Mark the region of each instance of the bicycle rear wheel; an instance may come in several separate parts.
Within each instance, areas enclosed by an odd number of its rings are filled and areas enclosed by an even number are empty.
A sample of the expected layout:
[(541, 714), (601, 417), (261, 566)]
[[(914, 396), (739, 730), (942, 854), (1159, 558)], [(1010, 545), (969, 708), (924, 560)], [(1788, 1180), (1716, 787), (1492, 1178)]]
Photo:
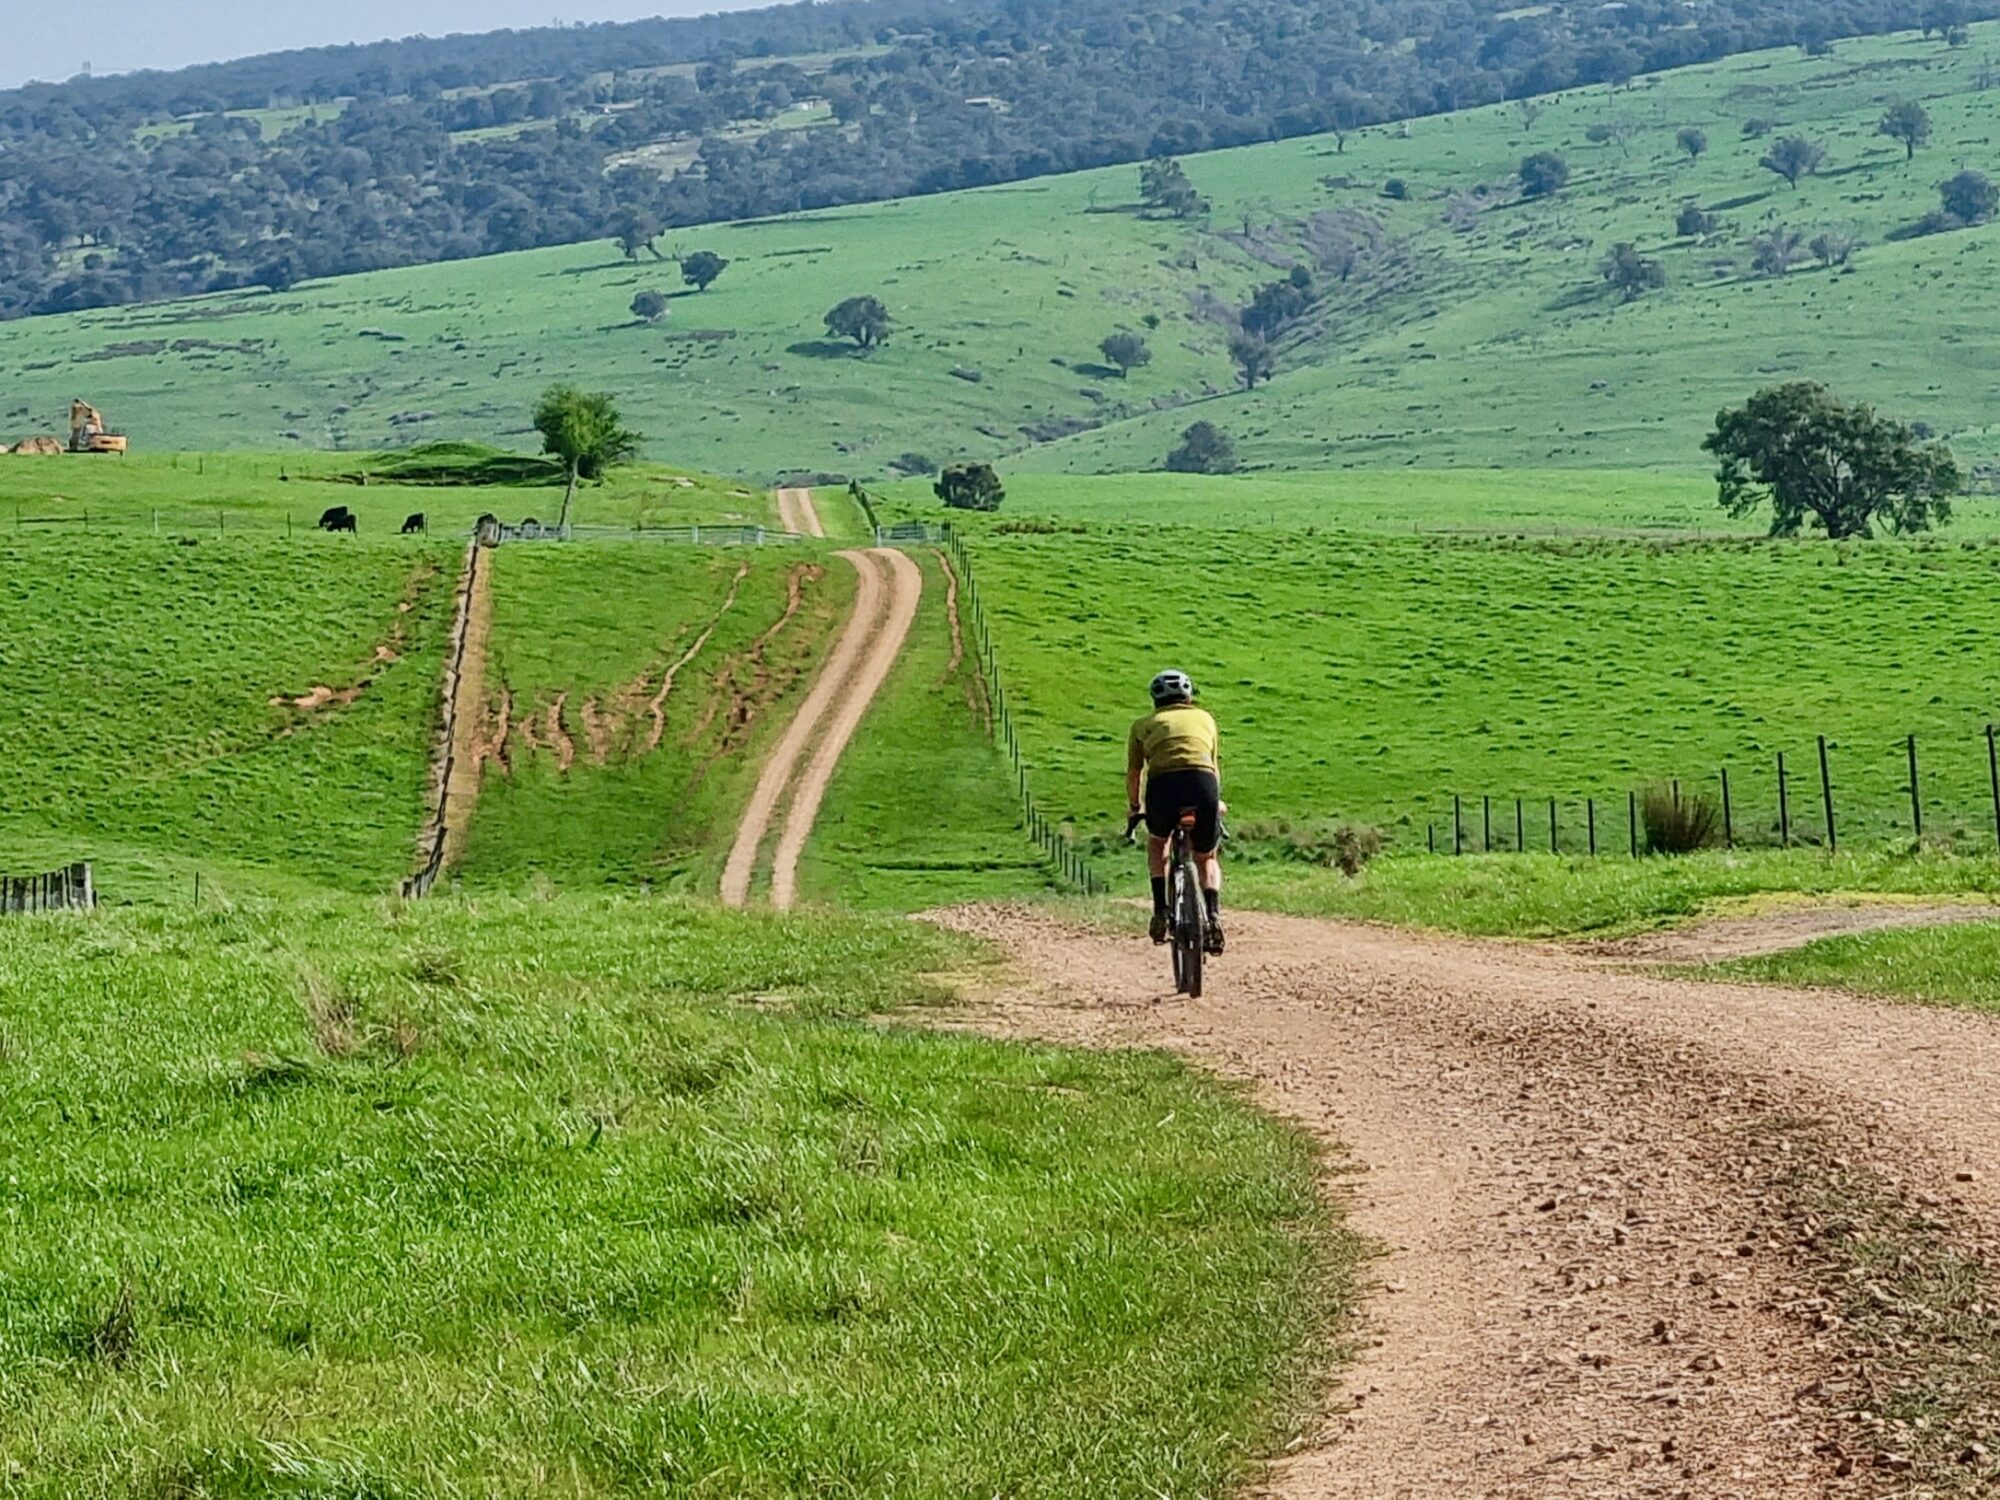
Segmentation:
[(1171, 910), (1173, 917), (1173, 943), (1177, 989), (1194, 1000), (1202, 996), (1206, 916), (1200, 889), (1192, 867), (1184, 861), (1176, 866)]

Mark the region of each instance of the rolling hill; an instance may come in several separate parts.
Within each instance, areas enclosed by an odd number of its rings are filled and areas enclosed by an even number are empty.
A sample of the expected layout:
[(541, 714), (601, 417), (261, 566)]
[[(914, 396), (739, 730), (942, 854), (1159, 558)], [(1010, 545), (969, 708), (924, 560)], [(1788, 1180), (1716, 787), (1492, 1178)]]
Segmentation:
[[(0, 423), (26, 434), (75, 391), (87, 392), (132, 431), (139, 447), (375, 446), (425, 435), (519, 440), (534, 392), (578, 369), (625, 399), (658, 456), (713, 471), (767, 475), (793, 468), (884, 476), (895, 462), (998, 455), (1015, 468), (1084, 471), (1155, 468), (1181, 426), (1198, 415), (1223, 425), (1253, 466), (1701, 467), (1697, 443), (1715, 409), (1764, 382), (1813, 375), (1931, 425), (1981, 462), (1999, 447), (1985, 408), (1997, 280), (1991, 227), (1908, 237), (1951, 172), (2000, 164), (1986, 109), (2000, 27), (1978, 26), (1962, 48), (1908, 34), (1842, 43), (1827, 57), (1765, 52), (1540, 101), (1186, 158), (1186, 172), (1213, 212), (1189, 222), (1140, 213), (1132, 168), (690, 231), (680, 248), (712, 248), (732, 263), (707, 293), (675, 295), (657, 327), (627, 311), (637, 290), (674, 290), (674, 268), (589, 245), (14, 324), (0, 328)], [(1277, 340), (1275, 378), (1243, 393), (1228, 355), (1228, 316), (1310, 251), (1322, 248), (1318, 302)], [(1862, 245), (1843, 266), (1755, 274), (1751, 238), (1780, 225), (1808, 240), (1834, 226)], [(828, 336), (821, 315), (853, 294), (880, 295), (895, 321), (887, 345), (866, 352)], [(1627, 240), (1663, 267), (1665, 287), (1622, 302), (1596, 269), (1611, 245)], [(1824, 143), (1826, 164), (1793, 188), (1758, 163), (1774, 140), (1795, 133)], [(1913, 161), (1874, 128), (1890, 102), (1922, 101), (1934, 130)], [(1523, 155), (1547, 149), (1565, 157), (1571, 179), (1558, 193), (1524, 201), (1513, 175)], [(1142, 334), (1154, 358), (1124, 380), (1100, 364), (1097, 343), (1117, 328)], [(1707, 237), (1676, 236), (1676, 209), (1690, 199), (1720, 221)], [(1674, 140), (1682, 126), (1704, 130), (1709, 149), (1690, 161)]]

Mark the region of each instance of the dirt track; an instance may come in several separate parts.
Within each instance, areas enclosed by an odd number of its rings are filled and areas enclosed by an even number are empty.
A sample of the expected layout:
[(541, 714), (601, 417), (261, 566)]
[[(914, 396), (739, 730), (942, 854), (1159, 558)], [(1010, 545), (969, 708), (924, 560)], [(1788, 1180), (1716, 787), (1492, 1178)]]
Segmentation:
[(822, 539), (825, 533), (813, 500), (811, 490), (806, 488), (781, 488), (776, 493), (781, 525), (785, 530)]
[[(1164, 961), (1142, 940), (1076, 930), (1046, 915), (967, 907), (935, 919), (999, 939), (1016, 959), (1019, 981), (998, 987), (974, 1018), (981, 1028), (1072, 1042), (1165, 1045), (1253, 1083), (1265, 1101), (1352, 1154), (1329, 1183), (1351, 1206), (1351, 1224), (1380, 1244), (1357, 1360), (1344, 1374), (1324, 1433), (1276, 1467), (1259, 1493), (1275, 1497), (1816, 1496), (1929, 1494), (1904, 1452), (1938, 1439), (1880, 1416), (1891, 1365), (1927, 1366), (1920, 1344), (1876, 1349), (1835, 1311), (1848, 1294), (1812, 1183), (1878, 1191), (1990, 1266), (2000, 1217), (2000, 1026), (1978, 1017), (1827, 994), (1688, 982), (1614, 971), (1575, 953), (1232, 913), (1231, 948), (1200, 1005), (1163, 996)], [(2000, 1495), (2000, 1475), (1972, 1444), (1992, 1446), (1994, 1374), (1975, 1364), (1981, 1401), (1947, 1441), (1968, 1450), (1955, 1493)], [(1907, 1298), (1862, 1281), (1891, 1306)]]
[(771, 866), (772, 904), (788, 909), (796, 898), (797, 865), (840, 757), (896, 659), (915, 617), (922, 591), (922, 572), (906, 555), (886, 548), (836, 554), (857, 570), (857, 592), (852, 614), (808, 695), (765, 764), (740, 823), (722, 877), (720, 893), (725, 905), (747, 906), (759, 856), (781, 805), (788, 810)]

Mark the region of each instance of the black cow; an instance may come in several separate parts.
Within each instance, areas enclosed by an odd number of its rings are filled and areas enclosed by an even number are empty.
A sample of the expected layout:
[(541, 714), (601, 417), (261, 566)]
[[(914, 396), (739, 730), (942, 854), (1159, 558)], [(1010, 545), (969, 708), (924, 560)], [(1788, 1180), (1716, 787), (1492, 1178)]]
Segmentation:
[(401, 535), (409, 535), (419, 533), (427, 533), (427, 518), (425, 513), (416, 513), (407, 517), (401, 528)]
[(358, 534), (356, 518), (346, 506), (331, 507), (324, 512), (318, 522), (319, 529), (331, 533), (345, 532), (352, 534)]

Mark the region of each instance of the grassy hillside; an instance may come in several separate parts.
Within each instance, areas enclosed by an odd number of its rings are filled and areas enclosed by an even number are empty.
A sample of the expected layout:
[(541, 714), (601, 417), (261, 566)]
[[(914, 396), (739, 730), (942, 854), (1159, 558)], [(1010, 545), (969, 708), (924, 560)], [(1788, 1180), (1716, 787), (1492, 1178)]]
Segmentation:
[[(0, 422), (29, 431), (79, 390), (106, 406), (145, 451), (177, 446), (378, 446), (422, 434), (518, 441), (535, 390), (579, 369), (624, 395), (658, 457), (718, 472), (768, 474), (798, 466), (883, 475), (898, 455), (1022, 454), (1015, 466), (1079, 470), (1151, 468), (1194, 414), (1222, 423), (1252, 463), (1699, 467), (1698, 441), (1716, 407), (1773, 378), (1817, 374), (1950, 433), (1973, 458), (1999, 457), (1984, 404), (1996, 293), (1992, 227), (1905, 241), (1891, 238), (1936, 204), (1935, 182), (1964, 165), (2000, 170), (1983, 88), (2000, 29), (1978, 26), (1960, 50), (1904, 35), (1840, 44), (1830, 58), (1765, 53), (1550, 100), (1531, 124), (1511, 105), (1372, 130), (1190, 158), (1188, 172), (1215, 209), (1203, 225), (1138, 217), (1131, 168), (685, 233), (684, 248), (713, 248), (734, 263), (709, 292), (676, 296), (661, 326), (638, 325), (626, 309), (636, 290), (675, 287), (671, 265), (626, 264), (605, 246), (574, 247), (177, 304), (28, 321), (0, 329)], [(1304, 220), (1324, 211), (1363, 253), (1308, 328), (1284, 341), (1274, 383), (1240, 395), (1213, 308), (1236, 306), (1301, 255)], [(1778, 222), (1812, 233), (1839, 221), (1869, 244), (1845, 271), (1750, 275), (1748, 237)], [(882, 296), (900, 331), (866, 356), (826, 339), (822, 313), (859, 292)], [(1598, 259), (1622, 239), (1663, 261), (1666, 288), (1623, 306), (1595, 275)], [(1824, 141), (1827, 165), (1794, 190), (1756, 164), (1774, 137), (1795, 131)], [(1913, 163), (1872, 129), (1888, 102), (1909, 98), (1929, 108), (1935, 135)], [(1543, 202), (1521, 203), (1511, 176), (1524, 153), (1547, 148), (1569, 159), (1571, 184)], [(1118, 327), (1147, 334), (1154, 362), (1125, 381), (1098, 366), (1097, 341)], [(1704, 244), (1674, 237), (1673, 212), (1688, 197), (1719, 214), (1723, 228)], [(1673, 143), (1680, 125), (1705, 129), (1710, 150), (1690, 165)], [(1778, 122), (1773, 137), (1741, 133), (1755, 116)], [(1093, 422), (1097, 427), (1042, 448), (1035, 442)]]
[[(324, 510), (343, 505), (354, 513), (363, 539), (396, 534), (408, 516), (423, 512), (433, 533), (467, 536), (476, 517), (489, 511), (512, 523), (530, 516), (553, 523), (560, 510), (564, 488), (559, 470), (542, 459), (469, 444), (436, 444), (377, 453), (136, 453), (128, 457), (0, 455), (0, 530), (61, 535), (105, 531), (211, 536), (247, 531), (265, 534), (310, 532)], [(635, 464), (579, 489), (573, 519), (576, 523), (627, 526), (721, 523), (778, 525), (776, 509), (768, 493), (739, 482), (648, 464)]]
[(0, 1452), (9, 1494), (30, 1497), (780, 1494), (1213, 1494), (1231, 1486), (1250, 1451), (1281, 1442), (1307, 1343), (1334, 1310), (1325, 1273), (1352, 1254), (1326, 1223), (1305, 1141), (1164, 1056), (1059, 1052), (849, 1021), (931, 997), (926, 972), (975, 960), (962, 944), (909, 922), (751, 917), (664, 901), (485, 900), (385, 909), (363, 902), (0, 922), (0, 1001), (10, 1085), (0, 1100), (14, 1214), (0, 1252)]
[(1546, 844), (1546, 798), (1557, 796), (1566, 848), (1584, 841), (1586, 796), (1598, 797), (1603, 843), (1624, 847), (1626, 790), (1660, 777), (1711, 787), (1720, 766), (1732, 768), (1738, 835), (1776, 836), (1775, 753), (1788, 754), (1795, 835), (1822, 837), (1815, 736), (1830, 737), (1839, 832), (1849, 840), (1908, 838), (1905, 735), (1920, 737), (1928, 833), (1990, 848), (1992, 822), (1983, 726), (2000, 716), (1986, 662), (1997, 645), (1992, 608), (2000, 555), (1984, 545), (1808, 546), (1752, 541), (1676, 544), (1303, 534), (1089, 525), (1078, 531), (997, 535), (975, 545), (979, 579), (1038, 796), (1093, 836), (1114, 836), (1122, 815), (1123, 737), (1152, 671), (1171, 663), (1190, 670), (1224, 725), (1229, 796), (1244, 829), (1283, 845), (1282, 822), (1302, 824), (1301, 839), (1337, 816), (1388, 824), (1400, 846), (1423, 848), (1427, 821), (1448, 841), (1452, 793), (1467, 797), (1469, 837), (1480, 839), (1481, 796), (1496, 797), (1495, 842), (1514, 840), (1513, 797), (1526, 797), (1530, 842)]
[(612, 881), (709, 888), (769, 739), (785, 722), (853, 597), (853, 571), (820, 555), (775, 548), (720, 551), (650, 544), (559, 547), (502, 546), (493, 556), (494, 621), (486, 671), (486, 770), (461, 869), (469, 881), (518, 885), (535, 876), (571, 889)]
[(350, 890), (384, 891), (407, 871), (421, 821), (440, 669), (460, 548), (444, 544), (321, 538), (116, 538), (80, 534), (0, 536), (0, 754), (10, 789), (0, 813), (0, 871), (18, 874), (93, 857), (106, 900), (185, 889), (193, 867), (204, 867), (226, 887), (241, 879), (300, 877)]

